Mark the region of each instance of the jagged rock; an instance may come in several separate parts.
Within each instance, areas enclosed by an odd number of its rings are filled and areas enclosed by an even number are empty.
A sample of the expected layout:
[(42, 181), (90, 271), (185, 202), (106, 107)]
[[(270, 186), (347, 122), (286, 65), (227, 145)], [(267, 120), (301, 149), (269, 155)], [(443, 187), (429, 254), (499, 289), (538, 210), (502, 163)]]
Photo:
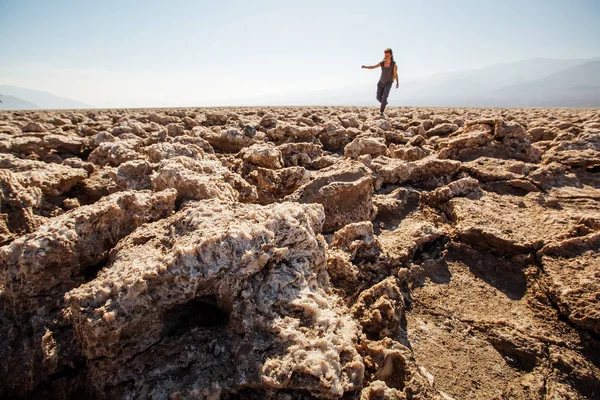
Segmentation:
[(286, 196), (291, 194), (301, 186), (310, 182), (310, 173), (302, 167), (287, 167), (276, 170), (258, 167), (250, 172), (245, 178), (257, 188), (258, 200), (260, 204), (266, 204), (280, 200)]
[[(191, 136), (185, 135), (187, 136), (180, 136), (173, 139), (172, 143), (177, 143), (187, 145), (193, 145), (201, 149), (204, 153), (209, 154), (214, 154), (214, 150), (208, 141), (200, 137)], [(194, 133), (196, 132), (191, 132)]]
[(460, 170), (464, 171), (481, 182), (485, 182), (504, 181), (522, 179), (526, 177), (535, 167), (531, 164), (527, 164), (521, 161), (497, 159), (497, 158), (482, 157), (473, 161), (462, 163)]
[(449, 400), (435, 390), (433, 378), (424, 368), (417, 366), (409, 348), (387, 337), (378, 341), (362, 340), (360, 351), (363, 356), (368, 380), (372, 383), (361, 392), (360, 400), (397, 399), (402, 400), (410, 398), (418, 398), (440, 400)]
[[(263, 398), (285, 400), (310, 398), (493, 399), (591, 398), (599, 391), (597, 285), (600, 221), (600, 182), (597, 139), (600, 128), (600, 113), (592, 109), (391, 108), (385, 121), (372, 107), (240, 107), (203, 109), (56, 111), (0, 111), (0, 241), (1, 253), (39, 239), (15, 258), (22, 281), (0, 260), (0, 398)], [(141, 223), (140, 216), (157, 215), (147, 202), (114, 213), (104, 203), (117, 196), (158, 197), (168, 188), (170, 209), (157, 222)], [(35, 236), (49, 225), (57, 228), (42, 239)], [(90, 218), (91, 210), (104, 209), (106, 216)], [(373, 151), (364, 149), (364, 142), (378, 143)], [(85, 238), (69, 233), (85, 228)], [(281, 202), (296, 197), (305, 204)], [(70, 229), (55, 226), (68, 220)], [(21, 130), (31, 123), (33, 132)]]
[(419, 136), (426, 136), (426, 131), (423, 125), (421, 124), (420, 124), (416, 126), (410, 126), (408, 130), (408, 135), (409, 137), (421, 135)]
[(348, 253), (351, 261), (357, 259), (366, 260), (376, 258), (381, 252), (381, 247), (374, 234), (373, 225), (369, 220), (368, 221), (353, 223), (347, 225), (335, 232), (331, 246), (333, 248), (337, 248)]
[(116, 126), (111, 129), (111, 134), (116, 136), (119, 137), (120, 135), (133, 132), (133, 128), (128, 124), (127, 123), (123, 123), (120, 125)]
[(216, 160), (196, 160), (182, 156), (163, 161), (151, 177), (151, 185), (154, 190), (164, 190), (170, 188), (176, 188), (178, 200), (198, 200), (216, 198), (233, 201), (237, 200), (241, 196), (234, 188), (240, 189), (244, 196), (256, 197), (255, 190), (238, 175), (230, 171)]
[(407, 261), (415, 255), (415, 253), (425, 246), (438, 240), (442, 240), (446, 235), (444, 231), (431, 223), (416, 217), (409, 217), (403, 219), (400, 223), (394, 230), (382, 232), (379, 236), (383, 251), (390, 258), (397, 264)]
[(318, 169), (323, 169), (329, 167), (333, 165), (341, 160), (341, 157), (340, 157), (336, 155), (324, 155), (326, 156), (319, 157), (313, 161), (312, 166), (313, 168)]
[(362, 274), (357, 265), (377, 262), (381, 254), (381, 245), (375, 236), (372, 223), (370, 222), (360, 222), (349, 224), (335, 232), (328, 254), (327, 267), (333, 285), (338, 288), (344, 291), (345, 297), (356, 293), (356, 286)]
[(423, 119), (425, 120), (421, 121), (421, 125), (425, 131), (430, 130), (434, 125), (433, 126), (433, 121), (429, 119)]
[[(362, 155), (358, 156), (356, 160), (362, 163), (366, 166), (370, 168), (372, 159), (371, 155), (367, 154)], [(374, 184), (374, 189), (378, 189), (380, 187), (379, 184), (381, 182), (376, 181), (375, 186)]]
[(317, 144), (304, 142), (305, 143), (286, 143), (277, 147), (281, 153), (286, 168), (287, 167), (298, 166), (307, 167), (311, 166), (316, 159), (323, 156), (322, 146)]
[(450, 120), (438, 116), (436, 117), (435, 117), (432, 123), (433, 126), (437, 126), (441, 124), (448, 123), (450, 123)]
[(139, 151), (142, 144), (140, 140), (136, 139), (127, 139), (129, 140), (109, 141), (102, 142), (89, 154), (88, 161), (101, 166), (107, 165), (116, 166), (128, 161), (134, 160), (139, 157)]
[(279, 125), (266, 131), (267, 136), (275, 143), (280, 144), (294, 142), (312, 142), (318, 132), (318, 129), (313, 127), (305, 128), (288, 125)]
[(373, 199), (373, 202), (378, 211), (377, 216), (377, 220), (392, 222), (399, 218), (402, 219), (410, 208), (416, 208), (420, 199), (420, 194), (416, 191), (403, 188), (398, 188), (387, 194), (376, 194)]
[(496, 122), (499, 118), (494, 117), (494, 118), (483, 117), (477, 113), (477, 118), (473, 120), (469, 120), (465, 125), (465, 131), (474, 130), (489, 129), (491, 132)]
[(384, 155), (387, 154), (388, 150), (384, 140), (379, 138), (369, 137), (358, 137), (352, 141), (352, 142), (345, 146), (344, 151), (344, 156), (350, 158), (356, 158), (361, 155), (368, 154), (374, 156)]
[(600, 178), (592, 174), (582, 171), (575, 173), (570, 171), (568, 167), (558, 163), (551, 163), (540, 167), (528, 174), (527, 179), (531, 181), (537, 186), (548, 192), (552, 197), (559, 198), (587, 198), (600, 200)]
[(9, 226), (8, 215), (5, 213), (0, 212), (0, 246), (2, 246), (9, 243), (13, 240), (15, 235), (11, 232), (11, 228)]
[(554, 187), (571, 186), (582, 186), (579, 182), (576, 176), (568, 171), (568, 167), (558, 163), (550, 163), (550, 164), (542, 166), (536, 169), (527, 176), (538, 185), (546, 190), (549, 190)]
[(537, 184), (528, 178), (528, 174), (535, 168), (535, 165), (513, 160), (505, 160), (485, 157), (481, 157), (471, 162), (462, 163), (461, 170), (480, 181), (482, 189), (489, 191), (493, 191), (502, 194), (512, 194), (521, 195), (530, 192), (539, 192), (540, 189)]
[[(567, 238), (577, 233), (578, 228), (585, 219), (590, 217), (590, 213), (593, 209), (587, 209), (578, 205), (569, 210), (556, 208), (558, 204), (552, 203), (546, 206), (544, 197), (500, 195), (492, 192), (486, 192), (483, 196), (475, 200), (462, 197), (456, 197), (445, 203), (446, 213), (455, 221), (458, 234), (461, 240), (473, 244), (488, 247), (499, 253), (509, 255), (528, 253), (541, 249), (544, 244), (559, 238)], [(595, 211), (596, 217), (600, 217), (598, 206)]]
[(125, 192), (114, 194), (94, 204), (73, 210), (42, 225), (34, 232), (21, 237), (5, 247), (0, 248), (1, 284), (4, 288), (3, 295), (9, 298), (6, 312), (33, 311), (46, 301), (60, 300), (60, 294), (82, 282), (85, 268), (102, 262), (118, 240), (126, 236), (136, 228), (144, 223), (168, 216), (173, 209), (176, 193), (173, 189), (157, 193), (147, 192)]
[(503, 120), (499, 120), (495, 122), (493, 133), (494, 138), (501, 140), (512, 139), (517, 139), (522, 141), (530, 139), (525, 129), (520, 124), (516, 123), (509, 123)]
[(343, 150), (345, 146), (351, 142), (351, 138), (344, 129), (340, 129), (335, 126), (328, 126), (325, 130), (320, 133), (318, 137), (323, 146), (325, 150), (334, 152)]
[(558, 133), (550, 129), (543, 127), (534, 127), (528, 130), (528, 134), (532, 142), (545, 141), (552, 141), (558, 134)]
[[(7, 138), (18, 135), (22, 132), (20, 128), (9, 123), (2, 121), (0, 121), (0, 133), (7, 134), (6, 137)], [(0, 137), (5, 137), (5, 135), (1, 135)]]
[(389, 121), (383, 120), (381, 121), (380, 121), (378, 126), (384, 131), (389, 131), (393, 128)]
[(9, 138), (3, 142), (2, 148), (3, 147), (5, 152), (11, 152), (17, 154), (36, 154), (43, 155), (48, 153), (43, 149), (43, 136), (45, 135), (39, 134), (35, 135), (27, 134), (26, 135), (16, 136)]
[(407, 142), (412, 146), (423, 146), (425, 143), (426, 145), (426, 139), (421, 135), (417, 135), (413, 137)]
[(333, 286), (337, 289), (339, 294), (346, 297), (354, 291), (359, 280), (360, 272), (356, 266), (350, 262), (348, 254), (339, 250), (333, 249), (328, 252), (328, 258), (327, 269)]
[(203, 158), (204, 154), (203, 150), (194, 144), (168, 143), (157, 143), (143, 148), (142, 150), (147, 156), (149, 162), (154, 163), (161, 162), (159, 161), (181, 156), (183, 156), (195, 159), (199, 158)]
[(299, 126), (306, 126), (313, 127), (317, 124), (312, 119), (304, 116), (297, 118), (296, 122), (297, 122)]
[(522, 195), (528, 192), (540, 192), (540, 186), (526, 176), (535, 168), (535, 165), (524, 163), (520, 161), (496, 159), (494, 158), (481, 157), (474, 161), (462, 164), (461, 169), (481, 182), (482, 189), (495, 192), (502, 194), (511, 194)]
[(57, 126), (61, 126), (66, 125), (71, 123), (69, 120), (57, 117), (56, 117), (51, 121), (53, 125)]
[(106, 176), (112, 180), (116, 186), (113, 190), (146, 190), (151, 189), (151, 174), (157, 169), (158, 165), (144, 160), (134, 160), (122, 164), (115, 168), (108, 168), (104, 171)]
[(257, 143), (240, 151), (239, 156), (246, 162), (265, 168), (276, 169), (282, 168), (284, 164), (281, 151), (272, 143)]
[(529, 192), (540, 192), (540, 189), (533, 183), (526, 179), (515, 179), (499, 182), (493, 182), (482, 185), (482, 188), (487, 191), (493, 191), (502, 194), (515, 194), (520, 195), (525, 194)]
[(472, 131), (449, 139), (443, 143), (444, 147), (439, 154), (439, 158), (446, 158), (461, 159), (462, 154), (472, 152), (473, 148), (485, 146), (487, 144), (493, 139), (489, 132), (483, 131)]
[[(588, 393), (596, 393), (600, 387), (598, 378), (600, 377), (600, 369), (595, 365), (584, 357), (572, 350), (563, 346), (549, 345), (549, 360), (553, 368), (554, 376), (550, 375), (546, 383), (548, 395), (557, 397), (574, 398), (580, 397), (582, 391)], [(569, 376), (566, 380), (564, 375)], [(558, 378), (562, 375), (562, 379)]]
[(58, 196), (66, 192), (85, 179), (88, 175), (87, 171), (77, 168), (73, 168), (66, 165), (30, 160), (23, 160), (8, 154), (0, 154), (0, 167), (14, 171), (17, 178), (23, 186), (30, 187), (39, 187), (45, 196)]
[(46, 128), (39, 123), (30, 122), (21, 128), (21, 129), (23, 133), (34, 132), (47, 132)]
[(477, 195), (481, 196), (482, 192), (480, 188), (478, 180), (471, 178), (462, 178), (447, 185), (436, 189), (433, 191), (426, 194), (425, 197), (426, 201), (431, 205), (435, 205), (446, 202), (455, 197), (460, 196)]
[[(72, 367), (81, 361), (76, 344), (73, 340), (71, 324), (64, 314), (53, 312), (44, 314), (44, 309), (40, 309), (37, 313), (24, 316), (20, 315), (14, 320), (0, 311), (0, 353), (2, 357), (0, 364), (0, 393), (5, 397), (26, 398), (31, 393), (39, 393), (52, 397), (58, 391), (68, 396), (84, 392), (82, 374)], [(70, 379), (53, 379), (58, 375), (71, 372)], [(40, 389), (45, 383), (48, 390)]]
[(573, 167), (585, 167), (596, 166), (600, 164), (600, 130), (585, 131), (576, 137), (570, 140), (564, 140), (558, 141), (558, 137), (554, 140), (553, 145), (549, 150), (545, 152), (542, 158), (542, 163), (547, 164), (552, 162), (556, 162)]
[(247, 136), (242, 132), (235, 128), (231, 128), (224, 130), (217, 128), (216, 131), (208, 130), (206, 129), (201, 132), (201, 137), (207, 141), (215, 149), (228, 153), (237, 153), (245, 147), (250, 146), (255, 143), (255, 140)]
[(119, 186), (115, 181), (115, 177), (118, 173), (117, 168), (107, 166), (100, 168), (96, 168), (93, 172), (89, 174), (88, 178), (81, 182), (84, 202), (87, 204), (93, 203), (103, 197), (119, 191)]
[(352, 116), (349, 116), (339, 117), (340, 122), (344, 128), (359, 128), (361, 124), (360, 120), (354, 116), (350, 115)]
[(541, 249), (539, 253), (544, 270), (548, 274), (550, 295), (557, 304), (561, 312), (572, 322), (581, 328), (591, 330), (598, 334), (600, 333), (600, 309), (598, 305), (600, 301), (600, 282), (598, 278), (600, 274), (600, 233), (596, 232), (583, 237), (573, 238), (548, 244)]
[(360, 400), (380, 400), (384, 399), (389, 400), (405, 400), (406, 396), (403, 392), (397, 389), (388, 387), (384, 381), (379, 380), (375, 380), (370, 382), (368, 386), (364, 388), (361, 392)]
[[(169, 335), (169, 315), (179, 307), (213, 297), (212, 303), (203, 306), (205, 310), (219, 310), (225, 320), (217, 328), (221, 333), (202, 340), (214, 342), (215, 351), (201, 362), (192, 361), (196, 371), (194, 381), (176, 378), (171, 383), (173, 390), (191, 390), (193, 386), (207, 388), (211, 392), (245, 386), (304, 390), (321, 397), (334, 398), (361, 387), (364, 367), (353, 345), (357, 332), (356, 326), (336, 299), (326, 293), (325, 242), (318, 234), (325, 217), (321, 206), (286, 203), (263, 207), (259, 206), (224, 203), (212, 200), (190, 204), (172, 217), (137, 230), (113, 250), (110, 267), (103, 270), (95, 280), (69, 292), (66, 297), (73, 315), (75, 330), (85, 356), (95, 367), (91, 377), (95, 385), (104, 388), (142, 378), (153, 365), (144, 365), (141, 370), (127, 368), (124, 363), (130, 356), (156, 352), (150, 346), (159, 343), (159, 350), (168, 345), (158, 342)], [(149, 379), (147, 391), (158, 392), (157, 379)], [(219, 355), (223, 350), (232, 362), (223, 363)], [(118, 366), (116, 370), (101, 368), (108, 363)], [(302, 333), (299, 323), (309, 329)]]
[(372, 162), (372, 167), (382, 178), (385, 183), (411, 183), (418, 182), (427, 178), (449, 176), (454, 174), (460, 166), (460, 162), (451, 160), (442, 160), (434, 158), (427, 158), (413, 162), (408, 162), (383, 156), (375, 158)]
[(153, 113), (148, 116), (148, 120), (157, 124), (159, 124), (165, 126), (171, 123), (179, 122), (179, 118), (178, 118), (174, 116), (167, 116), (159, 114)]
[(178, 123), (171, 123), (166, 126), (168, 136), (171, 137), (177, 137), (181, 136), (185, 134), (185, 130), (184, 126)]
[(491, 128), (492, 121), (485, 120), (472, 122), (467, 125), (463, 133), (445, 140), (441, 143), (443, 147), (438, 157), (456, 159), (463, 161), (473, 160), (479, 157), (489, 157), (520, 160), (527, 162), (539, 162), (541, 154), (537, 147), (532, 146), (527, 133), (520, 124), (509, 124), (502, 120), (497, 120)]
[(66, 210), (71, 210), (80, 207), (81, 205), (78, 199), (76, 198), (65, 198), (67, 199), (63, 200), (63, 206), (65, 209)]
[(529, 336), (510, 326), (500, 324), (488, 323), (477, 323), (477, 329), (482, 332), (485, 332), (487, 341), (501, 354), (505, 356), (513, 365), (517, 365), (524, 370), (531, 371), (538, 366), (543, 364), (543, 360), (548, 356), (548, 351), (544, 343), (533, 337)]
[(360, 130), (356, 128), (347, 128), (346, 130), (346, 134), (348, 135), (350, 139), (353, 139), (362, 134), (365, 135), (367, 135), (367, 133), (364, 133)]
[(375, 340), (387, 337), (395, 337), (402, 328), (401, 324), (404, 317), (405, 309), (404, 298), (396, 282), (396, 277), (390, 277), (362, 292), (358, 299), (351, 310), (354, 317), (362, 327), (363, 332), (370, 338)]
[(103, 131), (94, 135), (90, 138), (89, 139), (89, 145), (94, 148), (98, 147), (101, 143), (108, 142), (114, 142), (118, 139), (110, 133), (105, 131)]
[(267, 115), (263, 116), (259, 123), (260, 127), (268, 128), (276, 125), (277, 123), (277, 118), (275, 115), (271, 114), (265, 114)]
[(147, 136), (147, 133), (142, 124), (137, 121), (127, 120), (129, 121), (123, 122), (119, 125), (115, 126), (111, 131), (112, 134), (117, 136), (125, 140), (125, 136), (129, 136), (133, 135), (137, 137), (143, 138)]
[(199, 123), (194, 119), (186, 116), (186, 117), (183, 118), (183, 123), (185, 124), (185, 128), (190, 129), (195, 128), (193, 127), (199, 126)]
[[(417, 145), (399, 145), (392, 143), (389, 148), (389, 152), (391, 157), (399, 159), (406, 161), (416, 161), (426, 157), (432, 152), (424, 148)], [(423, 139), (421, 135), (416, 137)], [(413, 143), (413, 140), (411, 139), (410, 143)]]
[[(9, 152), (12, 147), (11, 140), (10, 141), (11, 137), (8, 134), (0, 133), (0, 153), (5, 153)], [(1, 130), (1, 125), (0, 128)]]
[(448, 123), (440, 123), (442, 124), (437, 124), (432, 128), (428, 130), (426, 130), (426, 135), (427, 137), (438, 136), (444, 136), (456, 131), (458, 128), (458, 126), (454, 124)]
[(322, 169), (311, 174), (311, 182), (304, 185), (291, 195), (286, 197), (286, 201), (296, 201), (302, 203), (318, 203), (324, 205), (326, 218), (323, 228), (324, 232), (330, 232), (338, 229), (350, 223), (373, 219), (374, 213), (372, 206), (373, 180), (369, 171), (362, 163), (349, 161), (345, 161), (326, 168)]
[(25, 234), (34, 230), (42, 223), (43, 219), (35, 215), (34, 209), (38, 209), (41, 205), (43, 196), (41, 189), (37, 187), (28, 187), (23, 185), (17, 174), (11, 172), (6, 170), (0, 170), (0, 214), (3, 218), (3, 228), (0, 234), (0, 245), (6, 244), (12, 240), (17, 235)]
[(75, 155), (81, 155), (82, 152), (85, 146), (87, 146), (87, 139), (74, 135), (70, 135), (48, 134), (43, 137), (43, 146), (46, 151), (55, 151), (61, 153), (69, 153)]

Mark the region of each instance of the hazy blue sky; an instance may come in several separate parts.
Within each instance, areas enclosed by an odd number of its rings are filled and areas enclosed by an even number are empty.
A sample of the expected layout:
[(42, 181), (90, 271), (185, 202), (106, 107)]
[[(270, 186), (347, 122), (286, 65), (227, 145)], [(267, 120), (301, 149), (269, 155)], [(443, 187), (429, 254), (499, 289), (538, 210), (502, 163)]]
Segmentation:
[(166, 1), (66, 0), (56, 1), (0, 0), (0, 83), (48, 91), (99, 106), (192, 105), (225, 104), (231, 99), (257, 95), (343, 87), (378, 80), (377, 72), (359, 69), (362, 64), (374, 64), (381, 59), (384, 48), (392, 46), (403, 80), (440, 72), (483, 67), (491, 64), (538, 57), (553, 58), (590, 58), (600, 56), (600, 0), (594, 0), (451, 0), (306, 1), (262, 0), (248, 1), (226, 0), (218, 1), (176, 0)]

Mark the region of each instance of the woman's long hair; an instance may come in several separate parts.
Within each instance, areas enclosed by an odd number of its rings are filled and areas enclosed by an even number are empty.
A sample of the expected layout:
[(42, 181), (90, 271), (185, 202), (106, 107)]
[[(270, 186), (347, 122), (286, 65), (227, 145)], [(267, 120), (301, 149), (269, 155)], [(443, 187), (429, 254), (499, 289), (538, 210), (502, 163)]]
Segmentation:
[[(391, 61), (390, 66), (392, 69), (395, 64), (395, 61), (393, 56), (393, 52), (391, 48), (387, 48), (383, 51), (385, 52), (389, 52), (391, 56)], [(385, 58), (384, 56), (383, 63), (385, 63)]]

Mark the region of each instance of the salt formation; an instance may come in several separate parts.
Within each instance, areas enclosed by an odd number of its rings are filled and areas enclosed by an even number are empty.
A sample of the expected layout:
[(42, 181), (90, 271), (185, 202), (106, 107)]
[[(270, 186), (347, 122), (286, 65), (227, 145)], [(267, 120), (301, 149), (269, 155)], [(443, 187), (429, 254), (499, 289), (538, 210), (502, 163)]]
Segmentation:
[[(92, 281), (69, 292), (66, 297), (83, 354), (93, 368), (91, 380), (99, 388), (127, 383), (123, 376), (141, 383), (149, 379), (128, 370), (127, 362), (132, 356), (139, 357), (156, 345), (167, 345), (164, 338), (177, 334), (169, 319), (174, 310), (192, 302), (200, 314), (193, 317), (200, 327), (215, 325), (213, 308), (221, 310), (227, 322), (215, 329), (205, 345), (228, 352), (228, 361), (215, 350), (213, 359), (195, 365), (196, 375), (191, 386), (188, 377), (172, 387), (183, 395), (206, 391), (208, 395), (249, 385), (261, 384), (273, 388), (299, 388), (324, 397), (337, 397), (362, 385), (364, 366), (354, 347), (357, 333), (356, 324), (326, 291), (328, 279), (325, 269), (326, 245), (319, 233), (325, 216), (321, 206), (284, 203), (261, 207), (209, 200), (189, 204), (175, 215), (137, 230), (113, 249), (110, 264)], [(151, 384), (150, 395), (158, 395), (163, 388)], [(215, 375), (226, 375), (227, 370), (231, 371), (227, 379), (214, 379)], [(182, 368), (177, 361), (169, 369)], [(197, 341), (189, 341), (189, 345), (202, 346)]]
[(600, 393), (600, 271), (600, 115), (597, 110), (404, 108), (388, 107), (385, 119), (367, 107), (243, 107), (146, 110), (8, 111), (0, 113), (0, 398), (180, 399), (474, 399), (596, 399)]

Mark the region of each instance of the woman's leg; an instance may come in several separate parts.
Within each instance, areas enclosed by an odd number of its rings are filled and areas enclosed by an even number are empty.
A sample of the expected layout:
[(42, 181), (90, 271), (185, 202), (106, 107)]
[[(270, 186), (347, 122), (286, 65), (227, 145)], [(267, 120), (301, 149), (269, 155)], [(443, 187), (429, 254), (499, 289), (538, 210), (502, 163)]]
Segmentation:
[(381, 103), (382, 101), (383, 94), (384, 90), (384, 86), (382, 82), (378, 82), (377, 86), (377, 90), (376, 97), (377, 101)]
[(380, 112), (383, 113), (387, 104), (387, 99), (393, 82), (388, 82), (383, 85), (382, 96), (381, 104), (380, 108)]

